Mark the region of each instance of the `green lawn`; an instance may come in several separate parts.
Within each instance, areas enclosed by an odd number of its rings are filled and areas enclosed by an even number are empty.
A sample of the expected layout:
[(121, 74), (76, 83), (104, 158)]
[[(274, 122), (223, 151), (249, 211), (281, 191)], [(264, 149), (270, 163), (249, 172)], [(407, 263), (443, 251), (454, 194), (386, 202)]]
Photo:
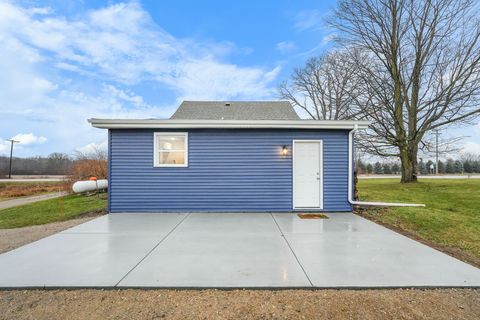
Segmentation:
[(63, 221), (71, 219), (85, 213), (104, 210), (107, 205), (106, 194), (100, 194), (100, 196), (69, 195), (64, 197), (41, 201), (34, 203), (16, 207), (0, 210), (0, 229), (14, 228), (27, 226), (44, 224), (57, 221)]
[(412, 207), (393, 207), (383, 210), (370, 209), (365, 214), (375, 220), (405, 230), (442, 247), (452, 252), (464, 252), (469, 260), (477, 264), (480, 262), (480, 179), (445, 179), (439, 180), (425, 179), (413, 184), (400, 184), (397, 179), (359, 179), (358, 187), (360, 200), (420, 203), (426, 204), (426, 208)]

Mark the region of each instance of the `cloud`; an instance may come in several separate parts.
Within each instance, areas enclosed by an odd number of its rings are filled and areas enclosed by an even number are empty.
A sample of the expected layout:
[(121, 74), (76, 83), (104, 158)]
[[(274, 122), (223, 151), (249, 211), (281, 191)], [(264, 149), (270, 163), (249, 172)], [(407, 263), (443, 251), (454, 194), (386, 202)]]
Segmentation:
[(11, 143), (10, 139), (16, 141), (15, 146), (14, 145), (15, 150), (21, 150), (30, 145), (36, 145), (44, 143), (47, 141), (47, 138), (42, 136), (37, 136), (32, 133), (20, 133), (8, 139), (9, 140), (0, 138), (0, 153), (10, 153)]
[(29, 133), (25, 134), (18, 134), (12, 137), (12, 141), (13, 140), (17, 141), (22, 145), (41, 144), (47, 141), (47, 138), (42, 136), (37, 136), (32, 133)]
[(292, 51), (296, 49), (296, 44), (290, 41), (283, 41), (278, 43), (277, 42), (276, 49), (277, 50), (282, 53), (287, 53)]
[(90, 143), (81, 147), (76, 149), (76, 151), (84, 155), (88, 155), (93, 154), (99, 151), (102, 152), (106, 152), (108, 149), (108, 140), (104, 140), (98, 143)]
[(318, 10), (304, 10), (296, 14), (294, 27), (297, 31), (318, 30), (322, 28), (322, 21), (323, 17), (322, 13)]
[[(190, 98), (191, 83), (182, 78), (191, 78), (190, 71), (194, 63), (199, 67), (208, 65), (220, 71), (213, 75), (221, 75), (223, 79), (230, 76), (232, 80), (239, 79), (251, 69), (260, 74), (270, 73), (274, 68), (267, 69), (259, 67), (232, 68), (230, 64), (222, 62), (217, 58), (237, 50), (243, 52), (243, 48), (238, 48), (231, 42), (197, 42), (191, 39), (177, 39), (155, 24), (148, 13), (136, 2), (115, 4), (108, 7), (92, 11), (81, 17), (71, 20), (46, 14), (39, 16), (26, 9), (19, 8), (7, 3), (0, 4), (0, 20), (4, 20), (0, 25), (1, 34), (7, 34), (11, 42), (19, 42), (19, 46), (31, 48), (31, 55), (38, 54), (41, 49), (53, 54), (56, 68), (77, 72), (94, 77), (99, 77), (129, 85), (136, 84), (143, 81), (157, 81)], [(252, 87), (258, 87), (257, 94), (264, 98), (271, 93), (262, 76), (248, 77), (250, 82), (243, 81), (239, 83), (237, 92), (231, 93), (232, 97), (249, 95)], [(217, 86), (217, 94), (227, 88)], [(193, 94), (202, 90), (195, 86)], [(209, 84), (204, 82), (196, 85), (202, 87)], [(242, 86), (246, 86), (244, 95), (242, 93)]]
[(280, 70), (280, 66), (267, 72), (254, 68), (239, 67), (233, 64), (222, 64), (220, 65), (213, 60), (208, 59), (194, 60), (183, 61), (175, 77), (168, 81), (173, 85), (179, 86), (178, 93), (180, 97), (190, 97), (194, 100), (225, 100), (238, 97), (243, 98), (253, 97), (262, 98), (271, 96), (275, 93), (275, 89), (268, 86), (277, 76)]
[(462, 150), (463, 153), (469, 153), (477, 155), (480, 155), (480, 143), (479, 143), (472, 141), (466, 141), (468, 142), (464, 143)]
[(6, 154), (10, 152), (11, 144), (11, 142), (4, 139), (0, 138), (0, 154)]
[(227, 41), (199, 41), (189, 38), (176, 38), (158, 26), (138, 2), (114, 4), (100, 9), (81, 12), (72, 17), (55, 15), (55, 10), (48, 8), (25, 8), (9, 2), (0, 2), (0, 88), (0, 134), (5, 137), (21, 128), (28, 128), (41, 137), (48, 137), (48, 142), (39, 147), (33, 144), (24, 149), (24, 155), (57, 151), (69, 152), (105, 138), (105, 131), (91, 128), (86, 119), (91, 117), (120, 118), (164, 118), (171, 115), (182, 99), (271, 99), (275, 93), (273, 83), (280, 71), (280, 66), (241, 66), (228, 61), (231, 54), (249, 54), (247, 50)]

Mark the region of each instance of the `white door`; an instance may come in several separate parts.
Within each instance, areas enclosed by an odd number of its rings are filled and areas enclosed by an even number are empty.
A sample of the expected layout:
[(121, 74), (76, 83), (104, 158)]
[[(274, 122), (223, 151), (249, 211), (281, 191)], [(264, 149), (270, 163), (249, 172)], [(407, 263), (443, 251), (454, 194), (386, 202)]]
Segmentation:
[(300, 141), (293, 141), (294, 146), (293, 149), (293, 201), (294, 208), (322, 208), (323, 204), (322, 197), (322, 181), (323, 177), (322, 166), (322, 141), (318, 140), (304, 140)]

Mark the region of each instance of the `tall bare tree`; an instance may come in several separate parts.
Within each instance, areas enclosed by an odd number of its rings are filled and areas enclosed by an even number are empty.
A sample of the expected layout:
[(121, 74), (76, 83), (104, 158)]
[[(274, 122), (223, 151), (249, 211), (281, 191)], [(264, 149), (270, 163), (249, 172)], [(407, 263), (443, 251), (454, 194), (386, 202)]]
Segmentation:
[(363, 95), (356, 100), (365, 115), (374, 121), (370, 131), (362, 137), (363, 147), (371, 153), (383, 156), (399, 156), (401, 161), (402, 182), (412, 182), (416, 181), (418, 151), (433, 129), (470, 122), (480, 114), (480, 29), (478, 3), (471, 0), (340, 0), (333, 16), (328, 22), (338, 30), (339, 40), (349, 46), (355, 46), (370, 57), (357, 61), (360, 71), (358, 79), (361, 83)]
[(283, 82), (279, 87), (279, 94), (282, 99), (288, 100), (296, 107), (312, 119), (329, 120), (334, 120), (351, 119), (357, 116), (359, 110), (354, 108), (355, 104), (354, 101), (359, 93), (359, 88), (358, 81), (354, 81), (357, 74), (356, 67), (352, 62), (351, 56), (359, 53), (357, 50), (352, 52), (345, 50), (341, 51), (336, 51), (309, 59), (304, 67), (295, 69), (291, 77), (290, 81)]

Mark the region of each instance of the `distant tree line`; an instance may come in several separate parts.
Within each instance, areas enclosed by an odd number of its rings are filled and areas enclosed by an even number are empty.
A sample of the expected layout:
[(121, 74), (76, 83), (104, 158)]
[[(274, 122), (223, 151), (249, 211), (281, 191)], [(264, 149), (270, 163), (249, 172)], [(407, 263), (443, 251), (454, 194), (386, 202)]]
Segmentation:
[[(12, 174), (17, 175), (67, 175), (72, 165), (75, 160), (67, 154), (61, 153), (53, 153), (45, 157), (39, 156), (25, 158), (13, 157), (12, 162)], [(8, 175), (9, 167), (9, 157), (5, 156), (0, 156), (0, 176)]]
[[(73, 156), (62, 153), (53, 153), (47, 156), (38, 156), (25, 158), (15, 157), (12, 160), (12, 175), (70, 175), (78, 179), (83, 179), (92, 176), (96, 176), (100, 178), (106, 178), (107, 174), (107, 155), (106, 151), (100, 150), (95, 150), (87, 154), (78, 152)], [(5, 156), (0, 156), (0, 177), (4, 177), (8, 175), (9, 167), (9, 157)]]
[[(447, 174), (480, 173), (480, 156), (467, 155), (455, 160), (450, 158), (443, 161), (439, 159), (438, 168), (438, 174)], [(400, 164), (395, 162), (378, 162), (370, 163), (360, 160), (356, 160), (357, 174), (400, 174)], [(418, 164), (418, 174), (425, 175), (435, 173), (435, 162), (431, 160), (424, 162), (422, 158)]]

